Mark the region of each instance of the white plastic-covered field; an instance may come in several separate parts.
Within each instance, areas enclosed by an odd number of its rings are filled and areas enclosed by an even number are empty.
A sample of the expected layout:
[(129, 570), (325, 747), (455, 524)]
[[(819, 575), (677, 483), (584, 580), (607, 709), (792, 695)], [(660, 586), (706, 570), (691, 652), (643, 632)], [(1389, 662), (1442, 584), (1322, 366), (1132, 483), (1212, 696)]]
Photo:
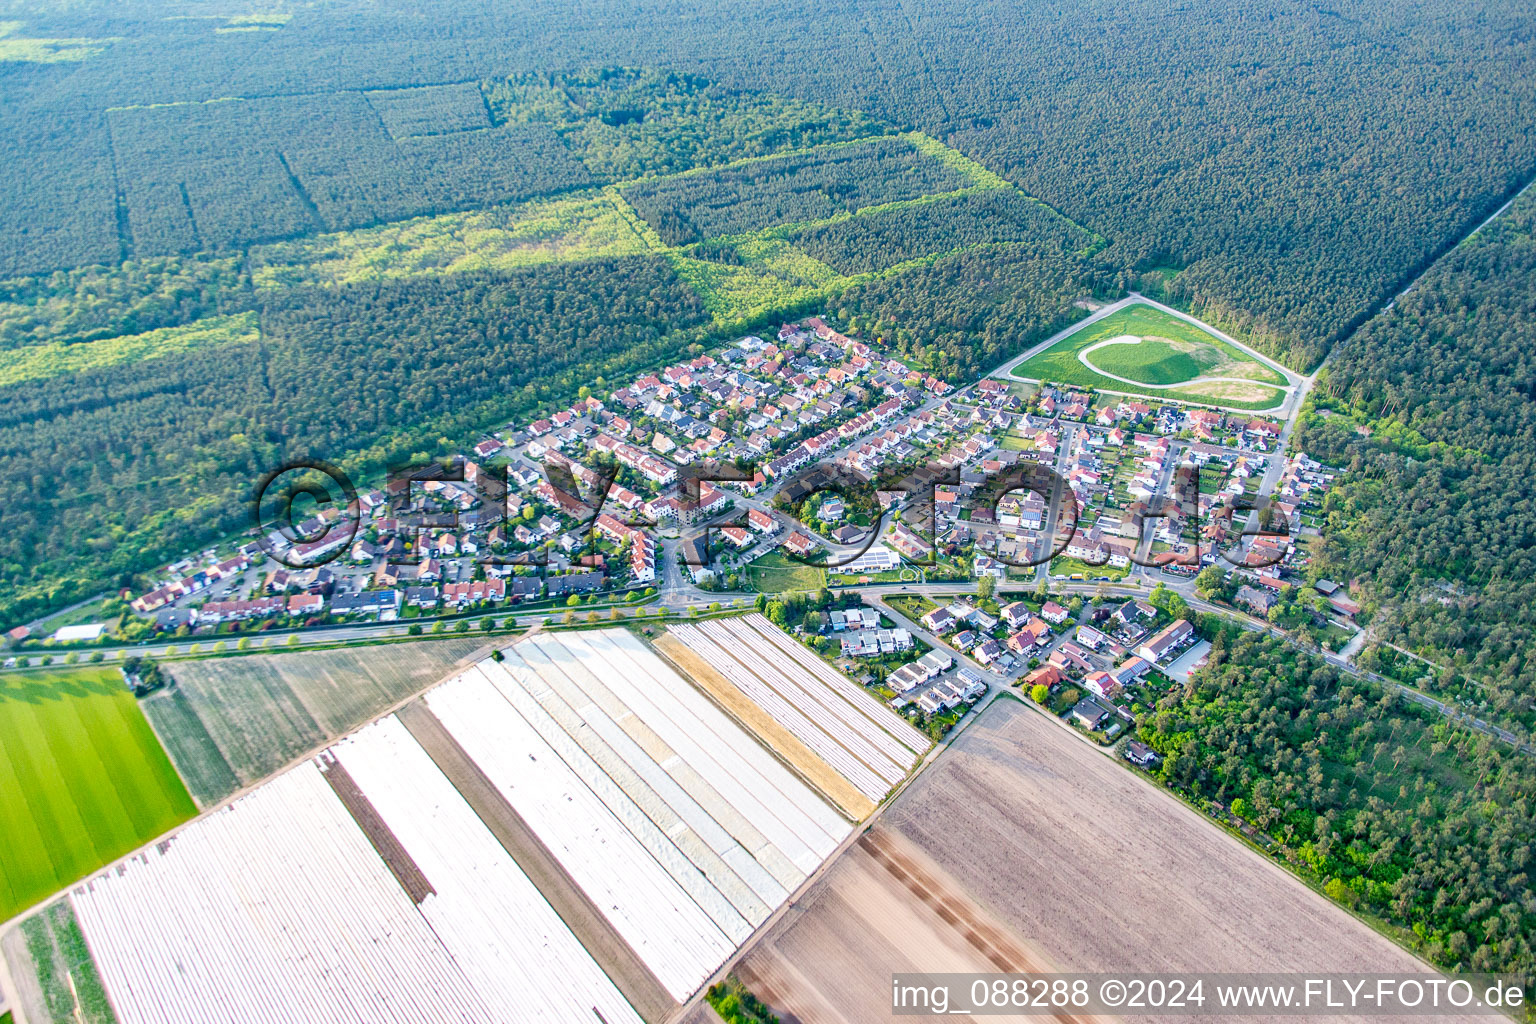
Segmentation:
[(859, 687), (760, 615), (673, 626), (669, 631), (872, 801), (878, 801), (909, 773), (930, 745), (928, 739)]
[[(121, 1024), (278, 1024), (575, 1021), (640, 1024), (626, 995), (685, 1001), (850, 836), (852, 824), (754, 736), (627, 630), (608, 629), (531, 636), (429, 691), (417, 705), (366, 728), (71, 893), (72, 902)], [(882, 793), (912, 765), (919, 736), (787, 638), (735, 622), (694, 628), (735, 653), (707, 655), (737, 677), (742, 659), (850, 750), (833, 763), (863, 770)], [(572, 926), (593, 941), (599, 960), (573, 935)]]
[(691, 994), (848, 835), (852, 827), (824, 800), (628, 631), (612, 629), (541, 635), (523, 641), (427, 694), (426, 705), (663, 986), (679, 1001)]
[[(592, 1020), (638, 1024), (641, 1019), (435, 764), (396, 719), (390, 717), (338, 745), (325, 758), (293, 769), (151, 850), (77, 888), (70, 897), (118, 1018), (123, 1024), (293, 1021), (379, 1024), (437, 1022)], [(339, 764), (381, 820), (430, 888), (419, 906), (384, 861), (321, 768)]]

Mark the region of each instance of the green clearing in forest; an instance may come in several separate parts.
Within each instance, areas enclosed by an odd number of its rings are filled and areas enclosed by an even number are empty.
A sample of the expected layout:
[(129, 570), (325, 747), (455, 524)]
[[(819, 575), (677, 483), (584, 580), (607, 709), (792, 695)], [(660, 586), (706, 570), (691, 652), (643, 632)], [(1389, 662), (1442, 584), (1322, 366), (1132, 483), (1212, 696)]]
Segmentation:
[(1144, 303), (1135, 303), (1086, 326), (1051, 347), (1012, 368), (1014, 377), (1145, 395), (1150, 398), (1211, 403), (1245, 409), (1270, 409), (1283, 402), (1285, 377), (1269, 365), (1187, 321)]
[(47, 378), (173, 354), (213, 345), (255, 340), (259, 337), (258, 316), (254, 311), (230, 315), (209, 317), (184, 325), (83, 343), (54, 342), (30, 346), (13, 353), (0, 369), (0, 386)]
[[(366, 228), (328, 233), (258, 246), (251, 253), (252, 277), (258, 289), (344, 285), (365, 281), (449, 275), (654, 252), (664, 253), (682, 279), (701, 296), (719, 328), (753, 323), (772, 313), (812, 306), (857, 283), (902, 272), (955, 250), (949, 242), (874, 272), (843, 274), (810, 255), (786, 236), (820, 225), (888, 214), (896, 207), (919, 206), (957, 196), (955, 192), (936, 193), (803, 223), (771, 225), (760, 230), (713, 239), (703, 243), (669, 246), (621, 194), (631, 181), (570, 194), (479, 210), (428, 216)], [(919, 132), (897, 137), (962, 181), (965, 194), (1014, 187), (963, 154)], [(650, 187), (699, 180), (724, 168), (705, 168), (644, 179)], [(840, 142), (797, 154), (814, 171), (819, 156), (833, 157), (851, 144)], [(731, 161), (725, 168), (739, 168), (786, 157), (782, 154)]]

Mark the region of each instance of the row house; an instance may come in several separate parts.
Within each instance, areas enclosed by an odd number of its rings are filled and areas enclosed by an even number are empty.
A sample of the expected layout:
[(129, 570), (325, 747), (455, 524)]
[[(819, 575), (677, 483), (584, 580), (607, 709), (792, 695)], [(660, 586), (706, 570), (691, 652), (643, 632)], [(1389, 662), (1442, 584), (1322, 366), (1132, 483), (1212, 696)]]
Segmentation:
[(243, 553), (196, 572), (149, 592), (129, 603), (136, 612), (144, 613), (158, 609), (180, 598), (201, 592), (213, 583), (240, 573), (250, 566), (250, 557)]
[(489, 579), (482, 581), (475, 581), (447, 584), (442, 589), (442, 600), (444, 605), (460, 608), (490, 602), (500, 602), (506, 598), (506, 584), (504, 579)]
[(677, 478), (677, 468), (664, 460), (618, 440), (607, 434), (600, 434), (593, 442), (593, 447), (611, 454), (621, 463), (638, 472), (660, 487), (674, 482)]
[(779, 530), (781, 525), (777, 518), (771, 514), (756, 508), (751, 508), (748, 512), (747, 520), (750, 528), (759, 533), (771, 536)]
[(287, 602), (284, 598), (275, 596), (243, 600), (217, 601), (205, 603), (198, 611), (197, 621), (204, 623), (221, 623), (269, 617), (286, 611)]

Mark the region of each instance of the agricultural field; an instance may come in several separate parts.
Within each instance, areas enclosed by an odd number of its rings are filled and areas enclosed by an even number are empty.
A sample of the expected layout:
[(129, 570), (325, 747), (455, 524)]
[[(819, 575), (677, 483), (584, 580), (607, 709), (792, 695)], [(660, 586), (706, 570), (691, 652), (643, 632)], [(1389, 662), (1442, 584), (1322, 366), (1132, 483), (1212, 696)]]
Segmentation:
[(1142, 395), (1155, 399), (1172, 399), (1258, 410), (1278, 407), (1286, 397), (1287, 378), (1275, 368), (1182, 319), (1145, 303), (1135, 303), (1088, 325), (1048, 349), (1011, 368), (1014, 377)]
[[(960, 881), (899, 834), (877, 825), (839, 856), (820, 881), (739, 961), (734, 974), (781, 1018), (840, 1024), (869, 1024), (890, 1019), (892, 972), (974, 973), (1028, 972), (1046, 969), (1044, 959), (1010, 926), (969, 897)], [(976, 1020), (957, 1014), (946, 1019)]]
[[(68, 901), (61, 900), (46, 906), (6, 934), (0, 946), (17, 989), (7, 994), (11, 1004), (26, 1008), (26, 1020), (43, 1024), (118, 1024), (101, 978), (92, 960), (83, 933)], [(11, 1014), (0, 1017), (0, 1024), (11, 1024)]]
[[(1137, 944), (1138, 969), (1146, 971), (1297, 971), (1428, 972), (1427, 966), (1169, 794), (1083, 743), (1073, 733), (1016, 700), (999, 700), (894, 804), (881, 821), (961, 878), (970, 897), (1011, 921), (1031, 921), (1031, 941), (1054, 970), (1109, 971), (1125, 965), (1125, 935), (1178, 936), (1178, 941)], [(1124, 851), (1115, 858), (1113, 895), (1107, 894), (1101, 872), (1083, 866), (1103, 863), (1107, 851)], [(1019, 863), (999, 861), (1000, 851), (1018, 851)]]
[(743, 572), (748, 586), (760, 592), (772, 594), (794, 591), (813, 591), (825, 586), (826, 575), (823, 569), (792, 560), (779, 551), (771, 551), (744, 567)]
[(771, 719), (775, 740), (785, 732), (854, 787), (868, 801), (875, 805), (911, 772), (931, 744), (929, 740), (852, 681), (827, 664), (759, 613), (741, 617), (672, 626), (668, 637), (684, 645), (713, 671), (695, 681), (740, 718)]
[(126, 853), (192, 816), (197, 809), (115, 668), (32, 673), (0, 679), (0, 819), (6, 823), (0, 847), (0, 920), (5, 920), (54, 891)]
[(294, 759), (361, 724), (446, 675), (459, 660), (485, 645), (483, 640), (453, 639), (310, 652), (254, 655), (168, 664), (175, 686), (142, 702), (144, 710), (200, 803), (205, 807), (283, 767)]
[[(189, 1019), (302, 1019), (301, 1006), (335, 1007), (337, 1021), (571, 1020), (596, 1009), (609, 1022), (667, 1019), (850, 835), (854, 823), (741, 723), (631, 633), (618, 628), (538, 634), (516, 642), (233, 801), (125, 864), (74, 887), (63, 910), (74, 912), (122, 1024), (147, 1024), (172, 1003)], [(808, 700), (847, 701), (841, 723), (863, 720), (863, 742), (892, 742), (909, 727), (808, 653), (788, 656)], [(762, 634), (738, 621), (742, 643), (795, 644), (764, 621)]]
[(169, 1021), (293, 1021), (323, 1019), (343, 1024), (448, 1024), (461, 1021), (572, 1020), (595, 1010), (612, 1024), (641, 1024), (637, 1014), (464, 799), (397, 719), (388, 717), (239, 799), (226, 812), (206, 817), (115, 871), (73, 889), (69, 899), (121, 1024)]
[(851, 827), (848, 821), (632, 634), (620, 628), (537, 635), (503, 650), (501, 661), (490, 660), (426, 694), (422, 703), (543, 846), (555, 853), (563, 870), (601, 911), (609, 930), (634, 952), (668, 995), (681, 1002), (830, 854)]

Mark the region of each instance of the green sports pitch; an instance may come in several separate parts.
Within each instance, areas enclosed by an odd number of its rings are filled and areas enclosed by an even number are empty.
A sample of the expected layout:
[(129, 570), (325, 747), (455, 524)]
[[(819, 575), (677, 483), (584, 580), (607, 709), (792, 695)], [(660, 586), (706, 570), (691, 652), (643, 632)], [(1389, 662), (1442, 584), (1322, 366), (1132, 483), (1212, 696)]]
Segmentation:
[(1287, 379), (1272, 366), (1191, 323), (1146, 303), (1134, 303), (1079, 329), (1046, 350), (1013, 367), (1014, 377), (1142, 395), (1155, 399), (1181, 400), (1244, 409), (1270, 409), (1283, 403)]
[(195, 815), (195, 805), (117, 670), (81, 669), (0, 677), (0, 818), (5, 830), (0, 842), (0, 920), (4, 920)]

